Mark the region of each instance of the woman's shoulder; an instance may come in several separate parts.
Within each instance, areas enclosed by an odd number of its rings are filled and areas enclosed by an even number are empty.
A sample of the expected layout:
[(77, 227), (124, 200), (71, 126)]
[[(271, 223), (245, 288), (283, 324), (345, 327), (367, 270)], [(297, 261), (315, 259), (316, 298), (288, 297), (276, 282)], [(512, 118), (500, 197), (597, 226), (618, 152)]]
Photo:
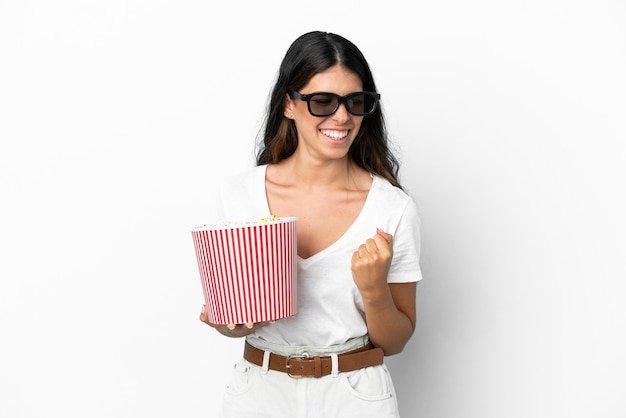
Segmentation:
[(258, 194), (264, 194), (264, 189), (265, 166), (257, 166), (230, 173), (217, 181), (221, 183), (220, 188), (220, 192), (223, 201), (237, 202), (240, 205), (251, 197)]
[(250, 167), (244, 169), (229, 173), (224, 178), (222, 182), (223, 188), (240, 187), (250, 184), (254, 184), (261, 178), (265, 178), (265, 172), (267, 165), (262, 165), (258, 166)]
[[(385, 178), (378, 176), (374, 176), (374, 180), (373, 187), (376, 192), (373, 196), (371, 204), (371, 212), (384, 215), (376, 219), (380, 227), (387, 228), (388, 231), (393, 231), (396, 235), (399, 231), (410, 230), (414, 236), (418, 236), (419, 232), (420, 218), (419, 211), (416, 200), (402, 188), (393, 185)], [(381, 220), (384, 218), (386, 223)]]
[(392, 184), (386, 179), (381, 176), (373, 175), (374, 179), (372, 189), (376, 191), (372, 195), (372, 205), (378, 213), (386, 213), (393, 217), (400, 216), (404, 216), (410, 213), (417, 217), (418, 207), (414, 198), (403, 189)]
[(405, 190), (392, 184), (390, 181), (383, 177), (375, 174), (372, 174), (373, 182), (372, 187), (377, 189), (380, 193), (384, 194), (385, 198), (388, 199), (406, 201), (412, 200), (412, 199)]
[(265, 197), (264, 178), (264, 166), (259, 166), (231, 173), (220, 180), (221, 184), (220, 199), (224, 218), (231, 221), (236, 220), (245, 220), (256, 219), (267, 214), (267, 206)]

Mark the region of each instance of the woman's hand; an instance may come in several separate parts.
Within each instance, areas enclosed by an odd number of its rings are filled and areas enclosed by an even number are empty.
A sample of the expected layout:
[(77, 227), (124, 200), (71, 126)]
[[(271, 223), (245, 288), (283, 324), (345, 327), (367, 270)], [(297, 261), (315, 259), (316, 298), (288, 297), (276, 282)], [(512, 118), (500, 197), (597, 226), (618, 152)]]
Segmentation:
[(230, 324), (226, 325), (220, 324), (214, 324), (209, 322), (208, 317), (206, 310), (206, 305), (203, 305), (202, 311), (199, 318), (203, 322), (209, 325), (214, 328), (219, 332), (224, 335), (229, 337), (238, 338), (246, 336), (259, 329), (275, 321), (254, 323), (238, 324)]
[(415, 283), (388, 283), (387, 279), (393, 255), (393, 236), (377, 228), (376, 236), (365, 241), (352, 256), (352, 272), (354, 281), (362, 297), (365, 313), (368, 332), (370, 339), (375, 346), (382, 348), (386, 356), (401, 352), (412, 334), (415, 326)]
[(358, 288), (362, 295), (375, 291), (386, 291), (387, 287), (387, 277), (393, 254), (393, 236), (379, 229), (377, 229), (376, 234), (371, 238), (367, 239), (365, 243), (360, 245), (357, 251), (352, 254), (351, 265), (353, 278)]

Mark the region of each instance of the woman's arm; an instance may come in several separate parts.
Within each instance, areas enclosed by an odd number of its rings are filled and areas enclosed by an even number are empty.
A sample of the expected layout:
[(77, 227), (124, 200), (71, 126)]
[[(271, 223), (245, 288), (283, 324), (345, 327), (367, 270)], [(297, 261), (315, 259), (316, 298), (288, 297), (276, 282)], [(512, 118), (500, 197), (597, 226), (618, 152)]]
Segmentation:
[(416, 282), (387, 284), (387, 277), (393, 254), (393, 237), (385, 232), (378, 230), (376, 235), (362, 244), (352, 257), (352, 268), (353, 278), (361, 294), (363, 300), (368, 331), (370, 339), (374, 345), (383, 349), (385, 355), (392, 355), (401, 352), (413, 333), (416, 319), (415, 306)]

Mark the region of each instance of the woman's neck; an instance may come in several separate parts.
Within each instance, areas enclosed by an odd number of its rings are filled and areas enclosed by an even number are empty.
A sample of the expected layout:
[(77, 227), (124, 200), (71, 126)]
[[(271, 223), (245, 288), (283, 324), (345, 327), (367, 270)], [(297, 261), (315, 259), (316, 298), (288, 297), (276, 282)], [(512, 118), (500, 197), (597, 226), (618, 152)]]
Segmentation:
[(281, 179), (281, 183), (295, 186), (308, 188), (312, 190), (326, 190), (339, 189), (356, 190), (360, 189), (360, 180), (366, 172), (347, 158), (343, 159), (320, 162), (316, 162), (309, 160), (304, 161), (293, 154), (292, 156), (275, 165), (276, 173)]

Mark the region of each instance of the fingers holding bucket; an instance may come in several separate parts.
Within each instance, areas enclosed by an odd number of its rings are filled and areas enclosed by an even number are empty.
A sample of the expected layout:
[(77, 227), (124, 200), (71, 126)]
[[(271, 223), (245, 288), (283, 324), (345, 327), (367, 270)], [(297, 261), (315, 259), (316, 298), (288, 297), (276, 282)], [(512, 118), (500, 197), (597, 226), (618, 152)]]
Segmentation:
[(276, 321), (269, 321), (254, 323), (250, 322), (243, 324), (214, 324), (209, 321), (206, 309), (206, 305), (203, 305), (202, 311), (199, 317), (200, 320), (212, 327), (222, 334), (229, 337), (238, 338), (246, 336), (257, 330), (270, 324)]

